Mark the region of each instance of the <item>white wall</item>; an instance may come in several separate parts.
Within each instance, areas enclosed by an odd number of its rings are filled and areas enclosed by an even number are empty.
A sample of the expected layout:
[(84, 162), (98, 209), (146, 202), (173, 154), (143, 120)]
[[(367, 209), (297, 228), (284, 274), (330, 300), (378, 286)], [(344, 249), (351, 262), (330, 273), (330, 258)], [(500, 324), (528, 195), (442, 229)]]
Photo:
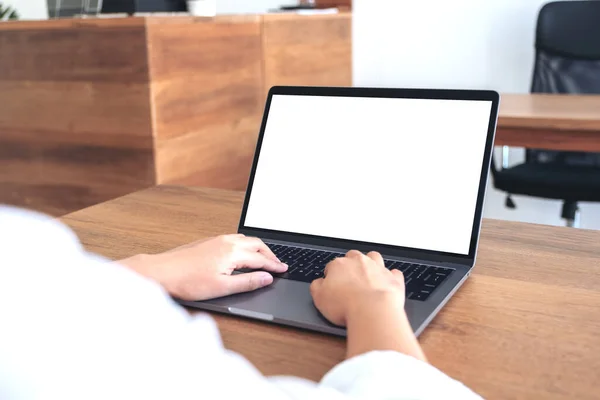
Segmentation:
[(256, 13), (263, 13), (272, 9), (276, 9), (283, 5), (296, 4), (297, 0), (217, 0), (217, 14), (233, 14)]
[(21, 19), (29, 20), (48, 19), (47, 4), (46, 0), (2, 0), (3, 4), (9, 5), (15, 8), (19, 14)]
[(527, 92), (531, 75), (533, 52), (534, 26), (537, 11), (544, 0), (433, 0), (425, 1), (391, 0), (354, 0), (354, 63), (355, 83), (360, 85), (465, 88), (493, 88), (508, 92)]
[[(353, 60), (354, 84), (358, 86), (423, 87), (444, 88), (488, 88), (507, 93), (526, 93), (529, 89), (533, 65), (535, 24), (537, 12), (545, 0), (431, 0), (425, 1), (403, 0), (353, 0)], [(560, 217), (560, 202), (528, 198), (516, 196), (517, 210), (504, 209), (505, 194), (491, 189), (487, 194), (485, 214), (489, 217), (559, 225), (564, 224)], [(600, 204), (582, 204), (581, 227), (600, 229)], [(521, 162), (525, 153), (521, 150), (511, 152), (511, 162)]]

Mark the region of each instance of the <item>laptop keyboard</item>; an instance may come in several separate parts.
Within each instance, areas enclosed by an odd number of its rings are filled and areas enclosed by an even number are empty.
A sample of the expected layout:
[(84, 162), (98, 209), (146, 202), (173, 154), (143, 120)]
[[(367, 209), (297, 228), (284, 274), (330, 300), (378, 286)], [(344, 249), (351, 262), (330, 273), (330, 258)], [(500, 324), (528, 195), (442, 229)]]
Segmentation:
[[(288, 265), (288, 272), (281, 274), (276, 274), (277, 277), (309, 283), (316, 279), (323, 277), (323, 271), (328, 262), (338, 257), (343, 257), (346, 253), (333, 252), (296, 247), (278, 244), (266, 243), (280, 260)], [(404, 273), (407, 299), (425, 301), (442, 282), (452, 273), (453, 269), (391, 260), (384, 260), (385, 266), (389, 269), (399, 269)]]

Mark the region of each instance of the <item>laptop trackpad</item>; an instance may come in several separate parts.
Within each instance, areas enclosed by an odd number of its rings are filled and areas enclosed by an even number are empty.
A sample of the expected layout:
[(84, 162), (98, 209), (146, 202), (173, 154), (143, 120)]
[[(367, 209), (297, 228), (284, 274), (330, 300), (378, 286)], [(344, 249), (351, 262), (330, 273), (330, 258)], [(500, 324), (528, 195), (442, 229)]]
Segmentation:
[(262, 320), (280, 322), (308, 328), (324, 327), (342, 329), (330, 323), (318, 312), (314, 305), (309, 289), (308, 283), (276, 278), (270, 286), (255, 291), (197, 303), (199, 308), (215, 309), (237, 315)]
[[(276, 278), (271, 286), (251, 292), (200, 302), (181, 302), (185, 305), (208, 310), (228, 313), (233, 315), (265, 321), (280, 323), (287, 325), (340, 335), (345, 335), (345, 330), (328, 322), (315, 307), (309, 289), (308, 283)], [(414, 330), (420, 325), (421, 319), (415, 319), (415, 315), (426, 316), (424, 308), (432, 307), (425, 302), (407, 301), (405, 308)]]

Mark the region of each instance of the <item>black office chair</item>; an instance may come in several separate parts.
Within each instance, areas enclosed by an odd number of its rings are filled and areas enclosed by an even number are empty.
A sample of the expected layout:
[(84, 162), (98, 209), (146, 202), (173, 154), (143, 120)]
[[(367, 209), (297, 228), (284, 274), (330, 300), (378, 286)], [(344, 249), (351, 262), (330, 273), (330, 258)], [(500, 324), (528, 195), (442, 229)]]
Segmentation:
[[(531, 93), (579, 94), (600, 94), (600, 1), (596, 0), (550, 2), (543, 6), (538, 16), (535, 47), (536, 51)], [(574, 226), (579, 201), (600, 202), (600, 153), (569, 152), (527, 149), (525, 163), (507, 168), (505, 148), (503, 148), (503, 167), (498, 170), (492, 161), (492, 175), (494, 186), (498, 189), (508, 193), (506, 204), (510, 209), (516, 207), (510, 195), (514, 194), (563, 200), (562, 216), (566, 221), (568, 226)]]

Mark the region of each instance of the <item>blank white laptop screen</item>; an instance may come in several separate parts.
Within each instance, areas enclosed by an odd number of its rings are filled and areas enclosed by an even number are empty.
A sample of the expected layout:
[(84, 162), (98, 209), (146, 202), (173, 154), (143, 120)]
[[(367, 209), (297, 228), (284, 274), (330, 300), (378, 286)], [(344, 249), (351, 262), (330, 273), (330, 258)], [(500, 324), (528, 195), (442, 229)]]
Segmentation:
[(467, 255), (469, 250), (481, 172), (492, 105), (490, 101), (281, 95), (273, 95), (247, 209), (244, 226), (249, 227), (329, 237)]

